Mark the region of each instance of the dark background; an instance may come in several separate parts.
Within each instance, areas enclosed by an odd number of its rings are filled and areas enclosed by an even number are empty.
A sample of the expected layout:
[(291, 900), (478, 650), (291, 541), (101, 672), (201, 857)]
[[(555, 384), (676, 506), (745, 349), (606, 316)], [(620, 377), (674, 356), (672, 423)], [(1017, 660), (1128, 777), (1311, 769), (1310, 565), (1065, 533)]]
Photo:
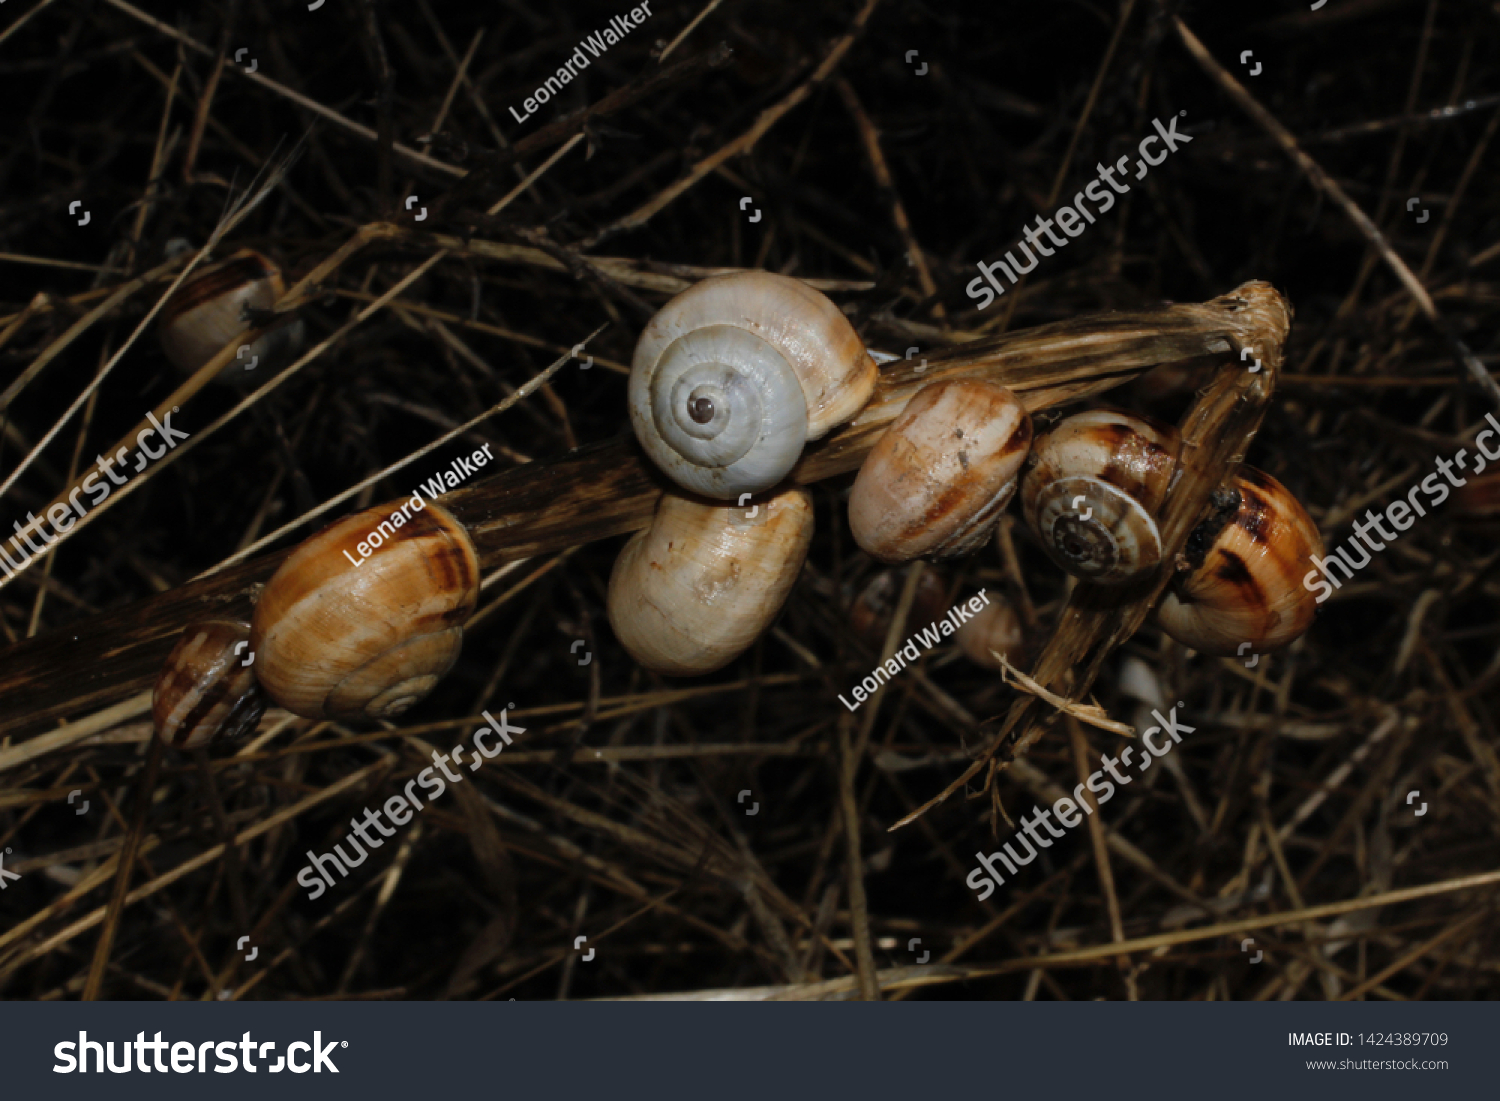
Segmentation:
[[(1209, 299), (1250, 278), (1271, 281), (1296, 308), (1283, 382), (1248, 460), (1282, 480), (1319, 520), (1357, 498), (1377, 506), (1415, 484), (1491, 408), (1358, 228), (1189, 54), (1173, 25), (1179, 17), (1365, 213), (1427, 287), (1452, 333), (1494, 365), (1496, 4), (1333, 0), (1325, 6), (1154, 3), (1115, 4), (880, 2), (837, 68), (757, 141), (633, 230), (616, 225), (806, 82), (861, 5), (725, 2), (672, 52), (669, 65), (728, 46), (732, 54), (589, 124), (589, 137), (493, 220), (482, 215), (518, 178), (504, 165), (466, 196), (445, 176), (380, 148), (232, 71), (237, 48), (281, 85), (410, 146), (429, 133), (474, 35), (484, 32), (430, 151), (471, 171), (503, 155), (490, 121), (510, 143), (659, 69), (655, 56), (701, 9), (670, 0), (522, 126), (509, 115), (586, 36), (629, 8), (586, 3), (142, 5), (139, 10), (211, 48), (205, 57), (112, 3), (57, 0), (0, 45), (0, 317), (44, 293), (57, 298), (0, 345), (0, 384), (8, 385), (86, 309), (65, 300), (159, 264), (172, 237), (202, 245), (231, 194), (305, 138), (286, 181), (221, 248), (256, 247), (299, 274), (373, 221), (550, 250), (573, 270), (471, 256), (446, 260), (401, 297), (447, 316), (384, 310), (64, 546), (41, 600), (37, 572), (0, 592), (2, 642), (83, 622), (95, 611), (170, 588), (500, 400), (603, 322), (594, 354), (620, 365), (664, 293), (581, 275), (577, 256), (616, 256), (701, 269), (751, 267), (866, 284), (836, 295), (872, 347), (898, 351), (1100, 311)], [(391, 875), (392, 845), (315, 903), (293, 884), (297, 870), (419, 769), (426, 754), (398, 735), (339, 746), (347, 732), (285, 717), (266, 757), (216, 774), (225, 810), (241, 829), (375, 761), (376, 777), (247, 845), (237, 872), (217, 862), (124, 911), (105, 984), (106, 997), (457, 997), (578, 998), (817, 983), (849, 976), (854, 953), (832, 740), (842, 691), (873, 666), (870, 647), (849, 628), (850, 603), (878, 572), (846, 537), (843, 478), (819, 485), (816, 545), (774, 634), (688, 699), (638, 696), (691, 685), (645, 674), (612, 640), (602, 603), (618, 540), (577, 548), (470, 630), (458, 668), (395, 726), (446, 748), (480, 709), (518, 704), (525, 751), (730, 743), (738, 752), (589, 765), (548, 754), (486, 770), (431, 810)], [(1131, 644), (1198, 728), (1177, 753), (1182, 770), (1109, 805), (1108, 820), (1157, 870), (1204, 899), (1224, 896), (1223, 921), (1442, 881), (1496, 867), (1495, 534), (1447, 510), (1426, 518), (1325, 607), (1305, 640), (1257, 669), (1187, 654), (1149, 624)], [(1400, 964), (1368, 997), (1479, 998), (1495, 994), (1494, 890), (1459, 892), (1255, 935), (1267, 961), (1251, 966), (1231, 935), (1069, 969), (1023, 959), (1110, 940), (1107, 904), (1085, 831), (1077, 831), (982, 906), (962, 881), (977, 849), (994, 849), (987, 802), (956, 798), (895, 835), (886, 828), (953, 778), (974, 742), (910, 679), (883, 707), (857, 779), (868, 917), (881, 969), (960, 949), (952, 975), (917, 996), (960, 998), (1325, 998)], [(98, 928), (36, 947), (108, 898), (59, 899), (121, 836), (102, 804), (133, 805), (146, 728), (137, 721), (117, 737), (8, 772), (0, 795), (100, 784), (94, 813), (81, 818), (59, 798), (0, 807), (7, 867), (29, 869), (0, 896), (0, 932), (51, 906), (30, 939), (0, 947), (0, 990), (9, 998), (77, 997)], [(380, 484), (360, 504), (395, 498), (484, 441), (515, 463), (623, 431), (625, 378), (601, 361)], [(1193, 140), (990, 310), (974, 314), (962, 288), (1031, 223), (1112, 162), (1178, 111)], [(71, 456), (103, 450), (181, 381), (148, 331), (100, 390), (4, 499), (5, 526), (65, 486)], [(87, 330), (1, 414), (0, 471), (8, 475), (155, 303), (160, 284)], [(359, 252), (300, 314), (320, 340), (434, 251), (412, 235)], [(156, 875), (189, 858), (215, 833), (189, 760), (170, 758), (151, 810)], [(1115, 858), (1112, 877), (1127, 938), (1183, 929), (1159, 876)], [(996, 677), (945, 651), (929, 665), (930, 683), (979, 719), (1002, 712), (1011, 695)], [(1401, 718), (1284, 845), (1293, 891), (1263, 841), (1394, 713)], [(1046, 633), (1064, 587), (1012, 512), (1009, 522)], [(1156, 378), (1110, 398), (1170, 420), (1186, 406), (1196, 380)], [(1007, 587), (994, 546), (940, 575), (952, 594)], [(190, 178), (183, 156), (221, 47), (228, 57)], [(1030, 761), (1067, 788), (1074, 764), (1060, 730), (1037, 744)], [(242, 396), (214, 385), (177, 418), (196, 432)], [(861, 116), (875, 127), (894, 189), (882, 188), (860, 136)], [(1095, 693), (1113, 717), (1131, 721), (1111, 664)], [(149, 188), (167, 87), (180, 65), (159, 176)], [(1000, 794), (1013, 817), (1036, 798), (1008, 777)], [(253, 930), (259, 960), (237, 965), (234, 941)], [(435, 213), (420, 226), (398, 212), (411, 194)], [(477, 319), (545, 346), (466, 327), (478, 293)], [(252, 929), (235, 913), (228, 879), (240, 877)], [(0, 14), (0, 35), (35, 4), (14, 0)], [(550, 557), (486, 589), (483, 606)], [(1414, 819), (1404, 794), (1419, 788), (1431, 811)], [(906, 259), (917, 243), (937, 294)], [(1348, 537), (1345, 517), (1322, 531), (1330, 547)], [(571, 946), (584, 934), (599, 955), (585, 964)], [(76, 198), (93, 217), (80, 229), (66, 211)], [(1091, 756), (1116, 743), (1090, 730)]]

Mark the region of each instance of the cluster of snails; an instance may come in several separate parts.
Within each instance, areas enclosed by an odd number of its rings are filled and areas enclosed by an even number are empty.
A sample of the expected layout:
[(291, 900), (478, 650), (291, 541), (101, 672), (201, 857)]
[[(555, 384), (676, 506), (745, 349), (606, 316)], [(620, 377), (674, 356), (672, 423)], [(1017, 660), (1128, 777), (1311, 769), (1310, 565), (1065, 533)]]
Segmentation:
[[(708, 278), (674, 298), (649, 322), (636, 347), (628, 388), (630, 422), (645, 452), (683, 491), (664, 494), (649, 526), (625, 544), (608, 580), (608, 615), (618, 641), (641, 665), (663, 674), (692, 675), (716, 671), (744, 652), (778, 615), (807, 556), (813, 533), (813, 502), (807, 491), (782, 484), (809, 442), (857, 416), (875, 391), (877, 365), (843, 313), (823, 295), (796, 279), (763, 271)], [(269, 700), (300, 716), (322, 719), (393, 718), (427, 695), (454, 663), (480, 586), (478, 556), (463, 525), (439, 505), (377, 506), (332, 524), (292, 551), (261, 592), (250, 623), (213, 619), (186, 628), (157, 680), (152, 709), (159, 734), (168, 744), (191, 747), (247, 734)], [(1124, 585), (1155, 570), (1163, 549), (1155, 517), (1178, 470), (1176, 430), (1130, 414), (1101, 409), (1069, 417), (1035, 440), (1027, 409), (1006, 387), (979, 380), (946, 380), (922, 386), (867, 456), (850, 493), (848, 519), (858, 546), (883, 563), (958, 557), (981, 547), (1019, 487), (1025, 520), (1058, 567), (1098, 585)], [(1295, 499), (1274, 478), (1245, 467), (1189, 542), (1187, 561), (1157, 611), (1163, 631), (1199, 651), (1226, 655), (1247, 641), (1260, 652), (1295, 640), (1310, 623), (1315, 604), (1298, 579), (1322, 545), (1317, 530)], [(242, 252), (203, 273), (164, 311), (163, 342), (180, 365), (194, 369), (251, 323), (245, 307), (262, 308), (281, 293), (280, 275), (257, 254)], [(1015, 613), (998, 604), (959, 641), (982, 664), (993, 650), (1022, 652)], [(180, 326), (218, 326), (194, 345)], [(213, 286), (244, 296), (217, 310)]]
[[(823, 296), (794, 278), (756, 272), (708, 278), (671, 301), (650, 322), (636, 350), (629, 383), (631, 425), (647, 456), (685, 492), (665, 494), (649, 529), (633, 538), (618, 558), (609, 585), (609, 615), (617, 637), (639, 664), (678, 676), (715, 671), (740, 654), (777, 615), (808, 550), (813, 514), (804, 491), (779, 487), (807, 443), (856, 415), (874, 390), (875, 364), (843, 314)], [(1123, 586), (1154, 573), (1163, 556), (1157, 514), (1178, 471), (1178, 432), (1147, 418), (1104, 408), (1067, 417), (1035, 441), (1029, 415), (1015, 394), (996, 383), (970, 379), (937, 381), (920, 389), (867, 456), (850, 493), (847, 515), (856, 543), (884, 563), (963, 556), (981, 547), (1019, 487), (1024, 518), (1050, 559), (1068, 573), (1101, 586)], [(1299, 580), (1323, 546), (1316, 527), (1296, 499), (1273, 477), (1244, 466), (1192, 538), (1157, 615), (1168, 635), (1206, 654), (1233, 654), (1246, 642), (1259, 652), (1285, 645), (1305, 631), (1317, 605)], [(997, 611), (985, 628), (999, 638), (1016, 637), (1017, 625)]]
[[(289, 555), (259, 593), (251, 621), (213, 620), (191, 624), (181, 635), (158, 677), (153, 694), (153, 715), (158, 735), (167, 743), (185, 749), (240, 738), (253, 729), (268, 699), (296, 715), (317, 719), (393, 718), (424, 698), (456, 662), (462, 642), (462, 626), (477, 605), (480, 577), (477, 551), (462, 524), (439, 505), (427, 501), (420, 510), (406, 515), (395, 502), (350, 515), (310, 537)], [(360, 542), (381, 544), (356, 566), (351, 554)]]
[[(166, 659), (153, 690), (153, 717), (157, 735), (167, 744), (188, 749), (238, 739), (253, 730), (269, 701), (305, 718), (393, 718), (427, 695), (458, 658), (464, 624), (478, 602), (479, 557), (464, 527), (439, 505), (423, 502), (415, 513), (398, 503), (367, 509), (326, 527), (294, 550), (263, 588), (250, 622), (214, 618), (189, 624)], [(183, 284), (163, 308), (157, 334), (169, 359), (183, 371), (195, 371), (227, 344), (253, 327), (252, 311), (268, 309), (286, 290), (282, 274), (274, 263), (254, 251), (244, 250), (208, 267)], [(300, 321), (279, 323), (248, 346), (255, 357), (278, 354), (301, 342)], [(234, 361), (217, 377), (232, 380), (244, 371), (244, 363)], [(363, 540), (378, 550), (356, 561), (352, 554)]]

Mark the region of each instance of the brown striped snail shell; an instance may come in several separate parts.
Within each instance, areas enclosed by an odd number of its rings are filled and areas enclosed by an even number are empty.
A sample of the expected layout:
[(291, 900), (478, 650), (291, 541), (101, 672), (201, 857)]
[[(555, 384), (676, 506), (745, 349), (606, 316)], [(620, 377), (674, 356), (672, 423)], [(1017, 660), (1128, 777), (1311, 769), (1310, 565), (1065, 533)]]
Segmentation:
[[(285, 294), (286, 286), (280, 267), (257, 251), (245, 249), (195, 272), (183, 283), (163, 307), (158, 319), (158, 335), (166, 356), (181, 370), (188, 373), (197, 371), (228, 343), (252, 329), (248, 310), (268, 310)], [(300, 318), (290, 318), (262, 334), (217, 374), (218, 381), (239, 382), (265, 377), (266, 372), (253, 370), (262, 361), (273, 359), (301, 345), (304, 328)]]
[(629, 411), (635, 435), (654, 464), (686, 491), (725, 501), (764, 491), (781, 481), (797, 461), (805, 444), (854, 416), (872, 395), (877, 374), (875, 364), (847, 318), (827, 297), (797, 279), (760, 270), (707, 278), (673, 298), (648, 322), (635, 349), (628, 389)]
[(164, 662), (153, 689), (152, 711), (155, 734), (163, 743), (179, 748), (193, 748), (237, 740), (253, 732), (265, 709), (268, 700), (254, 677), (253, 653), (247, 653), (251, 625), (236, 619), (211, 619), (193, 623), (186, 627)]
[(986, 380), (964, 379), (932, 383), (920, 389), (867, 456), (854, 483), (847, 513), (856, 543), (874, 558), (891, 564), (921, 557), (940, 559), (970, 554), (984, 543), (1016, 489), (1018, 474), (1032, 442), (1030, 414), (1008, 388)]
[(617, 639), (639, 664), (658, 673), (686, 676), (715, 672), (739, 656), (775, 620), (806, 558), (813, 531), (813, 500), (805, 490), (792, 488), (743, 507), (703, 503), (670, 493), (663, 496), (649, 528), (630, 539), (615, 563), (608, 585), (608, 617)]
[(1144, 417), (1106, 408), (1069, 416), (1033, 444), (1032, 465), (1022, 482), (1022, 508), (1027, 522), (1054, 563), (1072, 575), (1102, 585), (1123, 585), (1159, 565), (1162, 543), (1155, 517), (1175, 474), (1180, 443), (1176, 429)]
[(273, 700), (290, 711), (308, 718), (391, 718), (425, 697), (456, 661), (462, 642), (462, 627), (477, 603), (480, 563), (465, 528), (442, 507), (414, 495), (409, 501), (388, 503), (351, 515), (309, 538), (290, 555), (271, 578), (256, 605), (251, 637), (259, 680)]
[[(1176, 578), (1155, 611), (1162, 629), (1175, 640), (1203, 653), (1222, 656), (1240, 654), (1245, 643), (1253, 653), (1264, 653), (1294, 641), (1308, 629), (1317, 607), (1315, 595), (1302, 584), (1314, 556), (1323, 557), (1324, 546), (1317, 527), (1297, 499), (1274, 477), (1248, 466), (1241, 466), (1233, 484), (1240, 502), (1203, 555), (1201, 564)], [(1186, 554), (1195, 556), (1194, 540), (1207, 541), (1196, 530), (1190, 538)]]

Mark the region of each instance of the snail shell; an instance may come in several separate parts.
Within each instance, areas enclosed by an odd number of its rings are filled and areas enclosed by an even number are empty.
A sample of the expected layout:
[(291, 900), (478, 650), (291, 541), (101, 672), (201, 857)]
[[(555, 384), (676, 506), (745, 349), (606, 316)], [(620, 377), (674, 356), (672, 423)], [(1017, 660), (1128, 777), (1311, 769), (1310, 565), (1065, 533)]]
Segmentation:
[(1318, 529), (1296, 498), (1274, 477), (1243, 465), (1234, 481), (1240, 504), (1209, 547), (1200, 566), (1176, 579), (1157, 608), (1157, 619), (1164, 631), (1177, 641), (1203, 653), (1223, 656), (1234, 655), (1245, 642), (1258, 654), (1286, 645), (1302, 635), (1311, 623), (1317, 606), (1315, 595), (1301, 584), (1314, 556), (1323, 557), (1324, 546)]
[(1002, 667), (991, 652), (999, 653), (1014, 667), (1023, 667), (1027, 654), (1024, 630), (1020, 617), (1008, 601), (997, 595), (957, 629), (956, 640), (961, 650), (969, 660), (983, 668), (1001, 672)]
[(982, 545), (1016, 488), (1019, 471), (1030, 447), (1033, 432), (1029, 415), (1010, 389), (983, 380), (957, 380), (929, 384), (915, 395), (866, 458), (855, 481), (849, 503), (849, 521), (857, 545), (882, 562), (903, 562), (919, 557), (942, 559), (970, 554)]
[[(877, 653), (883, 645), (900, 598), (904, 582), (904, 571), (883, 568), (862, 588), (851, 604), (848, 619), (851, 630)], [(919, 628), (937, 621), (945, 614), (949, 605), (947, 580), (938, 568), (923, 567), (906, 620), (908, 627)]]
[(1500, 479), (1494, 473), (1468, 477), (1466, 484), (1453, 491), (1454, 501), (1453, 510), (1455, 517), (1464, 522), (1483, 523), (1500, 518)]
[(1106, 409), (1084, 412), (1064, 419), (1033, 445), (1033, 465), (1022, 481), (1022, 507), (1026, 520), (1053, 562), (1070, 574), (1101, 585), (1121, 585), (1145, 573), (1160, 563), (1161, 541), (1155, 517), (1175, 474), (1179, 441), (1175, 428), (1132, 414)]
[(240, 739), (253, 731), (266, 708), (267, 698), (255, 680), (253, 667), (244, 665), (251, 625), (240, 620), (214, 619), (191, 623), (182, 633), (163, 665), (153, 688), (152, 713), (156, 736), (169, 746), (191, 748)]
[(807, 556), (813, 530), (813, 500), (805, 490), (792, 488), (757, 502), (754, 517), (747, 508), (702, 503), (669, 493), (662, 498), (650, 528), (629, 540), (616, 562), (608, 585), (608, 616), (617, 639), (638, 663), (658, 673), (688, 676), (717, 671), (743, 652), (777, 616)]
[(828, 298), (795, 278), (757, 271), (709, 277), (673, 298), (648, 323), (636, 347), (629, 383), (629, 409), (634, 432), (652, 461), (682, 488), (709, 497), (728, 500), (773, 487), (792, 469), (805, 444), (854, 416), (872, 394), (878, 370), (849, 321)]
[[(280, 267), (260, 253), (246, 249), (201, 270), (182, 285), (163, 308), (159, 316), (158, 335), (166, 355), (182, 372), (196, 372), (228, 343), (252, 328), (247, 310), (269, 310), (287, 290)], [(236, 357), (215, 378), (221, 381), (242, 381), (254, 357), (267, 360), (301, 344), (304, 328), (301, 320), (293, 317), (251, 341), (243, 359)]]
[(426, 696), (457, 659), (462, 640), (462, 627), (477, 603), (479, 576), (478, 556), (463, 526), (443, 508), (414, 495), (408, 502), (393, 502), (351, 515), (309, 538), (286, 559), (267, 584), (254, 612), (251, 639), (258, 677), (271, 698), (293, 713), (312, 718), (393, 718)]

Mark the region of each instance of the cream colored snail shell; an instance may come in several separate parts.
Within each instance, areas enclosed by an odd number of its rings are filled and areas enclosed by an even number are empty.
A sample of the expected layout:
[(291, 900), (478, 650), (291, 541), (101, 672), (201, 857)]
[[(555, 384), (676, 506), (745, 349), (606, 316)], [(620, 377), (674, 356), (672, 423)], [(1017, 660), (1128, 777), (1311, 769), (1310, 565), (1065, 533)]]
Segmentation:
[(795, 278), (760, 271), (709, 277), (673, 298), (649, 321), (635, 349), (628, 389), (630, 417), (637, 438), (654, 464), (685, 490), (725, 501), (773, 487), (791, 470), (807, 441), (818, 439), (835, 426), (853, 417), (872, 395), (878, 369), (848, 320), (828, 298)]
[(1011, 391), (997, 383), (968, 379), (933, 383), (920, 389), (867, 456), (853, 485), (847, 514), (856, 543), (877, 560), (893, 564), (921, 557), (940, 559), (970, 554), (982, 545), (1016, 489), (1018, 473), (1031, 445), (1032, 429), (1029, 414)]
[(1101, 585), (1121, 585), (1141, 576), (1161, 562), (1161, 538), (1155, 518), (1176, 471), (1179, 438), (1175, 429), (1140, 416), (1106, 409), (1084, 412), (1064, 419), (1033, 444), (1032, 464), (1022, 482), (1022, 508), (1026, 521), (1053, 562), (1070, 574)]
[(462, 643), (462, 625), (472, 613), (478, 597), (479, 565), (475, 549), (463, 526), (441, 506), (414, 497), (380, 506), (347, 517), (309, 538), (281, 564), (256, 603), (251, 638), (257, 676), (271, 698), (291, 712), (310, 718), (391, 718), (425, 697), (456, 660)]
[(186, 627), (164, 662), (153, 689), (152, 708), (155, 735), (167, 745), (186, 749), (237, 740), (253, 732), (265, 709), (268, 699), (256, 681), (252, 664), (246, 665), (250, 624), (238, 620), (212, 619), (192, 623)]
[[(1250, 652), (1263, 653), (1284, 646), (1302, 635), (1311, 624), (1317, 607), (1316, 598), (1302, 583), (1314, 556), (1323, 557), (1324, 546), (1318, 529), (1296, 498), (1274, 477), (1243, 465), (1233, 483), (1239, 495), (1239, 504), (1205, 552), (1200, 566), (1176, 578), (1155, 612), (1160, 626), (1170, 637), (1202, 653), (1223, 656), (1239, 654), (1244, 643)], [(1192, 535), (1186, 553), (1194, 556)]]
[[(260, 253), (246, 249), (197, 271), (184, 282), (163, 307), (158, 319), (158, 335), (167, 357), (183, 372), (194, 373), (231, 341), (252, 328), (246, 310), (269, 310), (287, 289), (280, 267)], [(304, 328), (300, 318), (292, 318), (265, 332), (217, 374), (216, 380), (230, 382), (256, 381), (266, 376), (265, 362), (301, 345)]]
[(1023, 668), (1027, 657), (1027, 649), (1023, 625), (1017, 612), (1005, 598), (997, 594), (991, 600), (969, 619), (959, 626), (955, 636), (959, 648), (970, 661), (983, 668), (1001, 672), (1003, 668), (995, 657), (995, 652), (1006, 659), (1012, 667)]
[(655, 672), (685, 677), (717, 671), (742, 653), (774, 621), (806, 558), (813, 531), (813, 498), (804, 490), (792, 488), (744, 507), (702, 503), (669, 493), (662, 498), (650, 527), (629, 540), (616, 562), (608, 584), (608, 617), (617, 639), (638, 663)]

